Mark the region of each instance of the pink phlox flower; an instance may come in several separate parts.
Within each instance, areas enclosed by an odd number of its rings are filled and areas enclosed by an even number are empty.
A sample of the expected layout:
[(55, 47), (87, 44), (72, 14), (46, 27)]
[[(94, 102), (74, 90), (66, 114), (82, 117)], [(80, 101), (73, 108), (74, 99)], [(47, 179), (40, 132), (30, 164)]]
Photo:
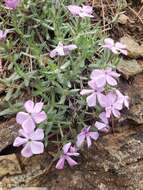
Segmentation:
[(63, 45), (63, 43), (59, 42), (58, 46), (53, 50), (50, 52), (50, 57), (53, 58), (56, 56), (64, 56), (70, 54), (71, 51), (76, 49), (78, 47), (74, 44), (67, 45)]
[(14, 9), (18, 8), (16, 7), (19, 6), (20, 2), (20, 0), (5, 0), (5, 7), (8, 9), (12, 9), (10, 10)]
[(63, 153), (60, 157), (60, 158), (57, 163), (56, 166), (57, 169), (63, 169), (64, 167), (65, 161), (67, 161), (67, 162), (71, 167), (77, 165), (78, 163), (70, 157), (75, 156), (79, 156), (79, 153), (78, 153), (76, 148), (71, 146), (71, 143), (70, 142), (66, 144), (63, 146)]
[(77, 142), (76, 143), (77, 147), (80, 147), (84, 142), (86, 140), (88, 148), (92, 145), (92, 141), (90, 140), (94, 139), (92, 140), (97, 140), (99, 136), (99, 133), (97, 132), (90, 132), (90, 127), (86, 128), (88, 127), (85, 128), (81, 131), (82, 132), (77, 135)]
[(45, 112), (43, 110), (42, 112), (43, 104), (42, 102), (37, 102), (39, 103), (34, 104), (34, 102), (30, 100), (29, 100), (27, 101), (26, 101), (24, 105), (25, 109), (28, 112), (21, 112), (17, 113), (16, 120), (18, 124), (22, 125), (23, 129), (29, 133), (30, 130), (32, 133), (36, 126), (34, 125), (37, 124), (38, 124), (46, 120), (47, 118), (47, 116)]
[(121, 102), (119, 101), (118, 100), (117, 94), (114, 92), (109, 92), (106, 96), (106, 102), (105, 106), (106, 116), (107, 118), (111, 118), (110, 117), (112, 113), (115, 117), (120, 117), (120, 112), (118, 111), (122, 109), (122, 107), (123, 107)]
[(106, 38), (104, 41), (104, 45), (102, 47), (109, 49), (114, 53), (117, 54), (121, 53), (125, 55), (127, 55), (127, 53), (126, 46), (123, 44), (119, 42), (114, 43), (114, 40), (110, 38)]
[(109, 122), (107, 116), (106, 118), (106, 114), (107, 113), (103, 112), (101, 113), (100, 113), (99, 117), (101, 120), (101, 122), (98, 122), (98, 120), (95, 124), (95, 126), (99, 131), (103, 132), (107, 132), (106, 133), (108, 132), (110, 127), (109, 126)]
[(95, 81), (98, 88), (102, 88), (107, 84), (111, 85), (112, 86), (118, 85), (117, 84), (117, 80), (120, 76), (120, 74), (119, 74), (115, 71), (112, 70), (112, 68), (108, 68), (104, 70), (96, 69), (92, 71), (91, 76), (90, 74), (91, 79)]
[(43, 129), (37, 129), (32, 131), (32, 130), (27, 131), (27, 129), (25, 132), (25, 129), (20, 129), (19, 132), (19, 137), (16, 138), (13, 144), (13, 146), (18, 147), (22, 145), (23, 147), (23, 148), (21, 152), (22, 156), (26, 157), (30, 157), (34, 154), (40, 154), (44, 152), (44, 144), (41, 142), (44, 138), (44, 134)]
[(104, 89), (105, 88), (98, 88), (95, 81), (94, 80), (90, 80), (88, 83), (88, 84), (91, 89), (84, 89), (79, 93), (82, 95), (86, 95), (90, 94), (86, 99), (87, 103), (89, 107), (95, 107), (97, 103), (97, 99), (99, 103), (102, 107), (102, 103), (104, 95), (102, 93)]
[(121, 104), (128, 108), (129, 110), (129, 97), (124, 95), (118, 90), (116, 90), (117, 98), (118, 96), (118, 101), (122, 103)]
[(80, 6), (74, 5), (70, 5), (67, 7), (69, 11), (70, 11), (73, 16), (86, 17), (93, 17), (92, 12), (93, 14), (93, 8), (91, 6), (87, 6), (83, 5), (82, 7)]

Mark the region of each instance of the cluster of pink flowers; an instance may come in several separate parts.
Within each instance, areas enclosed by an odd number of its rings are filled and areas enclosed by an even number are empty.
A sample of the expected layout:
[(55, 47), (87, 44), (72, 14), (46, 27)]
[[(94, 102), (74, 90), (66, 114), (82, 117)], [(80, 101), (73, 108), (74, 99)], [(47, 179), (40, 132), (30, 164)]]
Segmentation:
[[(109, 120), (111, 116), (120, 117), (120, 112), (123, 108), (123, 106), (129, 108), (129, 97), (124, 95), (114, 87), (117, 85), (120, 74), (110, 68), (104, 69), (96, 69), (91, 72), (89, 83), (88, 81), (89, 88), (81, 90), (80, 95), (87, 95), (86, 101), (89, 107), (95, 107), (98, 105), (101, 107), (102, 111), (99, 115), (99, 121), (96, 121), (94, 127), (90, 126), (84, 127), (81, 131), (77, 136), (75, 146), (72, 146), (71, 142), (65, 144), (62, 149), (62, 152), (56, 166), (57, 169), (63, 169), (66, 161), (70, 166), (74, 166), (78, 164), (73, 158), (79, 156), (78, 149), (86, 142), (88, 148), (92, 145), (92, 141), (98, 140), (100, 132), (107, 133), (110, 128), (110, 124)], [(23, 146), (21, 153), (24, 157), (29, 157), (34, 154), (38, 154), (43, 153), (44, 149), (43, 138), (44, 140), (44, 133), (43, 129), (37, 128), (36, 129), (36, 125), (42, 122), (44, 122), (47, 118), (46, 114), (43, 110), (42, 112), (43, 104), (42, 102), (35, 103), (29, 99), (24, 105), (26, 112), (21, 112), (17, 113), (16, 119), (17, 123), (21, 125), (22, 128), (19, 131), (19, 136), (15, 140), (13, 144), (16, 147)], [(91, 6), (85, 6), (69, 5), (67, 8), (73, 16), (84, 17), (92, 17), (93, 10)], [(60, 41), (56, 48), (50, 52), (50, 57), (53, 58), (57, 56), (65, 56), (70, 54), (74, 50), (78, 47), (74, 44), (65, 45)], [(115, 54), (121, 53), (127, 56), (127, 51), (125, 45), (118, 42), (115, 43), (111, 38), (106, 38), (102, 47), (111, 50)], [(15, 9), (20, 5), (20, 0), (5, 0), (5, 7), (9, 9)], [(0, 31), (0, 40), (5, 40), (7, 33), (7, 31)], [(110, 86), (110, 90), (106, 91), (106, 86)]]
[(23, 145), (24, 148), (22, 149), (21, 154), (25, 157), (29, 157), (33, 155), (34, 154), (39, 154), (44, 152), (44, 145), (42, 142), (42, 141), (44, 138), (44, 133), (43, 129), (36, 129), (36, 124), (38, 124), (46, 120), (47, 118), (46, 114), (43, 110), (42, 112), (43, 105), (42, 101), (35, 104), (34, 103), (34, 102), (30, 100), (29, 100), (24, 103), (25, 110), (28, 112), (18, 112), (16, 118), (17, 123), (21, 125), (22, 129), (19, 130), (19, 137), (16, 138), (13, 144), (13, 146), (18, 147), (22, 145)]

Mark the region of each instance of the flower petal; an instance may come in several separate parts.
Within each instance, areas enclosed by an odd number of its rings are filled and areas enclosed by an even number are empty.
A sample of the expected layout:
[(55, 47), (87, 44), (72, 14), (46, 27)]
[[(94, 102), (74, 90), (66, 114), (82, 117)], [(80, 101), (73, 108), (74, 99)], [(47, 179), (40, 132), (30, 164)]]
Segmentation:
[(108, 75), (107, 74), (106, 79), (108, 84), (112, 86), (113, 86), (117, 85), (117, 81), (112, 77)]
[(114, 104), (117, 99), (117, 95), (113, 92), (109, 92), (106, 96), (107, 101), (107, 105), (110, 106)]
[(57, 55), (62, 56), (66, 55), (65, 54), (64, 50), (64, 46), (60, 41), (58, 45), (56, 48)]
[(58, 161), (56, 165), (56, 168), (59, 169), (63, 169), (64, 168), (65, 158), (63, 155)]
[(56, 56), (57, 56), (57, 52), (56, 49), (52, 50), (50, 53), (50, 57), (53, 58)]
[(31, 150), (31, 147), (29, 141), (24, 147), (21, 152), (22, 156), (27, 157), (27, 158), (32, 156), (33, 154)]
[(88, 136), (86, 137), (88, 149), (92, 144), (90, 136)]
[(35, 128), (36, 127), (34, 122), (32, 118), (30, 116), (27, 120), (22, 123), (22, 126), (25, 132), (29, 134), (33, 132)]
[(70, 156), (66, 156), (66, 159), (68, 163), (70, 166), (74, 166), (78, 164), (77, 162), (73, 160)]
[(112, 111), (111, 107), (107, 107), (105, 108), (106, 112), (106, 117), (109, 118), (110, 118)]
[(71, 142), (68, 143), (63, 146), (63, 151), (65, 155), (69, 150), (69, 149), (71, 146)]
[(104, 108), (105, 107), (108, 105), (108, 101), (106, 96), (105, 95), (101, 93), (97, 93), (97, 98), (100, 105), (100, 106)]
[(33, 111), (34, 113), (38, 113), (41, 112), (41, 111), (43, 107), (43, 103), (41, 102), (39, 102), (35, 104)]
[(94, 92), (94, 90), (87, 89), (83, 89), (80, 93), (80, 95), (87, 95)]
[(111, 47), (114, 46), (114, 40), (110, 38), (106, 38), (104, 41), (105, 44)]
[(96, 93), (94, 93), (90, 95), (86, 98), (87, 103), (89, 107), (93, 107), (96, 106)]
[(76, 143), (77, 147), (80, 147), (84, 142), (85, 138), (85, 134), (83, 133), (81, 133), (77, 135), (77, 142)]
[(97, 88), (96, 81), (94, 80), (90, 80), (88, 83), (88, 84), (93, 90), (97, 90)]
[(34, 106), (34, 102), (30, 100), (29, 100), (25, 102), (24, 106), (26, 110), (28, 113), (32, 113), (33, 111)]
[(76, 49), (78, 47), (76, 45), (72, 44), (68, 45), (65, 45), (64, 47), (64, 51), (65, 55), (68, 55), (71, 51)]
[(104, 70), (96, 69), (94, 70), (93, 70), (90, 76), (90, 78), (94, 80), (95, 79), (98, 77), (100, 77), (102, 74), (102, 76), (106, 74), (105, 73)]
[(79, 153), (75, 152), (74, 153), (68, 152), (67, 155), (70, 156), (79, 156)]
[(32, 116), (35, 122), (38, 124), (46, 120), (47, 118), (47, 116), (45, 112), (43, 111), (38, 113), (33, 113)]
[(81, 7), (76, 5), (70, 5), (66, 7), (68, 8), (68, 9), (71, 13), (72, 14), (75, 16), (79, 15), (79, 14), (81, 11)]
[(89, 132), (89, 135), (92, 139), (97, 140), (99, 137), (99, 133), (97, 132)]
[(27, 138), (25, 139), (29, 139), (30, 135), (27, 133), (26, 132), (24, 129), (20, 129), (19, 131), (19, 135), (22, 137)]
[(41, 142), (35, 141), (31, 141), (30, 144), (32, 153), (35, 154), (40, 154), (44, 152), (44, 144)]
[(27, 141), (27, 139), (25, 138), (17, 137), (14, 141), (13, 146), (18, 147), (26, 143)]
[(120, 116), (120, 112), (118, 110), (114, 109), (113, 108), (112, 112), (115, 117), (119, 118)]
[(99, 114), (99, 118), (106, 124), (110, 123), (109, 122), (106, 116), (106, 114), (107, 113), (103, 112)]
[(23, 125), (21, 124), (31, 116), (27, 113), (23, 112), (18, 112), (16, 116), (16, 122), (21, 125)]
[(44, 133), (43, 129), (37, 129), (31, 134), (30, 139), (33, 140), (43, 140), (44, 136)]
[(126, 96), (125, 95), (124, 102), (125, 108), (126, 106), (129, 110), (129, 98), (130, 97)]

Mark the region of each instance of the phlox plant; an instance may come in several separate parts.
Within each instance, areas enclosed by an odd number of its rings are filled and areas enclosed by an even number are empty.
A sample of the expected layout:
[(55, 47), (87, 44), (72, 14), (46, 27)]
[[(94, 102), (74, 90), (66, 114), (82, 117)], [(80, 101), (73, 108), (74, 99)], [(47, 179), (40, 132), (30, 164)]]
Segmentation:
[[(86, 145), (89, 149), (94, 141), (98, 140), (101, 133), (106, 133), (110, 132), (112, 118), (115, 117), (119, 118), (123, 107), (129, 108), (129, 98), (120, 92), (117, 88), (120, 75), (116, 70), (116, 66), (120, 60), (119, 54), (127, 55), (126, 47), (122, 44), (118, 42), (114, 42), (113, 39), (104, 37), (99, 23), (94, 23), (90, 21), (95, 18), (93, 7), (87, 5), (82, 1), (77, 0), (73, 1), (67, 0), (56, 1), (46, 0), (41, 1), (35, 0), (26, 0), (12, 1), (6, 0), (0, 7), (1, 12), (0, 49), (0, 57), (7, 68), (0, 81), (6, 88), (6, 92), (0, 114), (1, 118), (16, 115), (16, 121), (20, 126), (19, 134), (14, 141), (13, 147), (22, 147), (21, 154), (25, 157), (29, 157), (36, 154), (40, 154), (44, 152), (44, 147), (53, 146), (57, 148), (53, 154), (58, 161), (56, 165), (56, 169), (63, 169), (66, 163), (72, 166), (79, 164), (77, 160), (80, 155), (80, 149)], [(7, 22), (4, 21), (7, 17)]]

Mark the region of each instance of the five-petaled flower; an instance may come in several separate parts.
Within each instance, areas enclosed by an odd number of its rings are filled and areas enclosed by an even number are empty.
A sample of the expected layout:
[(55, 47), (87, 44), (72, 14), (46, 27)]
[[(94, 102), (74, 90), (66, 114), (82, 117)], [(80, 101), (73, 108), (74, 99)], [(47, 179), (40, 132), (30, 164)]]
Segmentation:
[(114, 92), (109, 92), (106, 96), (105, 106), (106, 116), (108, 118), (110, 118), (111, 115), (114, 115), (116, 117), (120, 117), (120, 113), (119, 110), (121, 110), (123, 106), (121, 101), (118, 101), (118, 97), (116, 93)]
[(39, 103), (34, 104), (34, 102), (30, 100), (29, 100), (25, 102), (24, 106), (26, 110), (29, 113), (23, 112), (19, 112), (17, 113), (16, 120), (18, 124), (22, 125), (23, 129), (29, 133), (31, 131), (32, 133), (35, 128), (35, 124), (38, 124), (46, 120), (47, 118), (46, 114), (43, 110), (42, 112), (43, 104), (42, 102), (37, 102)]
[(90, 95), (86, 98), (87, 103), (89, 107), (93, 107), (96, 106), (97, 102), (97, 98), (99, 103), (101, 106), (102, 106), (104, 98), (104, 96), (101, 92), (105, 89), (101, 88), (98, 88), (95, 81), (94, 80), (90, 80), (88, 83), (88, 85), (89, 85), (91, 89), (83, 89), (80, 93), (81, 95), (85, 95), (92, 94)]
[(97, 69), (93, 70), (90, 76), (92, 80), (94, 80), (95, 81), (98, 88), (102, 88), (103, 87), (107, 84), (111, 85), (112, 86), (118, 85), (117, 84), (117, 80), (120, 76), (120, 74), (119, 74), (115, 71), (114, 71), (110, 68), (108, 68), (104, 70)]
[(106, 38), (104, 41), (104, 45), (102, 47), (106, 48), (110, 50), (115, 54), (117, 54), (121, 53), (125, 55), (127, 55), (127, 53), (126, 46), (123, 44), (119, 42), (114, 43), (114, 40), (110, 38)]
[(43, 129), (38, 129), (34, 130), (33, 128), (31, 131), (31, 129), (28, 131), (24, 129), (20, 129), (19, 132), (19, 137), (16, 138), (13, 144), (13, 146), (18, 147), (22, 145), (23, 147), (22, 151), (21, 152), (22, 156), (26, 157), (30, 157), (34, 154), (40, 154), (44, 152), (44, 144), (41, 142), (44, 138), (44, 134)]
[(90, 140), (94, 139), (92, 140), (97, 140), (99, 136), (99, 133), (97, 132), (91, 132), (90, 129), (92, 127), (86, 127), (81, 131), (82, 132), (78, 134), (77, 137), (77, 142), (76, 143), (77, 147), (79, 147), (83, 144), (86, 139), (88, 148), (92, 145), (92, 141)]
[(63, 169), (64, 167), (65, 161), (67, 161), (67, 162), (70, 166), (74, 166), (78, 164), (78, 163), (70, 157), (75, 156), (79, 156), (79, 154), (76, 149), (75, 147), (72, 147), (70, 142), (66, 144), (63, 146), (63, 153), (60, 157), (59, 161), (57, 162), (56, 167), (58, 169)]
[(63, 43), (59, 42), (58, 46), (53, 50), (50, 52), (50, 57), (53, 58), (56, 56), (64, 56), (70, 54), (71, 51), (76, 49), (78, 47), (74, 44), (67, 45), (63, 45)]
[(16, 9), (17, 7), (18, 5), (19, 7), (20, 1), (21, 0), (5, 0), (5, 5), (7, 9)]
[(80, 6), (74, 5), (70, 5), (67, 7), (69, 11), (70, 11), (73, 16), (86, 17), (93, 17), (92, 12), (93, 14), (93, 8), (91, 6), (87, 6), (83, 5), (82, 7)]
[(96, 121), (95, 126), (98, 130), (102, 132), (106, 132), (107, 133), (108, 132), (110, 127), (109, 126), (109, 122), (107, 116), (106, 118), (106, 114), (107, 113), (103, 112), (101, 113), (100, 113), (99, 117), (101, 120), (101, 122)]

